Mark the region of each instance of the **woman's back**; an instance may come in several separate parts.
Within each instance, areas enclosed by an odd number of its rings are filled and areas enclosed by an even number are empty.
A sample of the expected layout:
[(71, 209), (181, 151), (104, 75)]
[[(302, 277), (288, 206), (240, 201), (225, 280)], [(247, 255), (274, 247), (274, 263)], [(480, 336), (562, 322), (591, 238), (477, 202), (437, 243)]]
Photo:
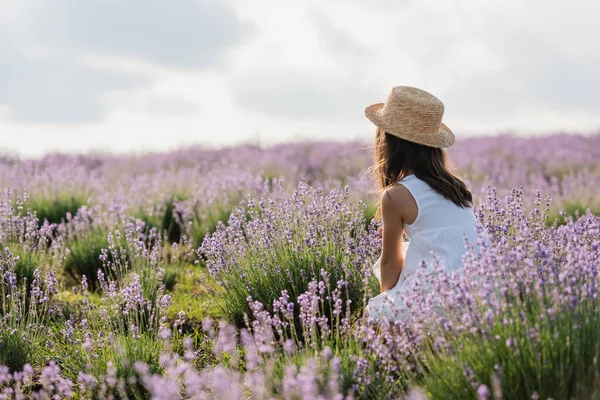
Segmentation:
[(471, 208), (458, 206), (438, 193), (425, 182), (413, 175), (409, 175), (397, 182), (407, 188), (413, 197), (417, 206), (417, 216), (412, 224), (405, 224), (404, 228), (410, 239), (409, 245), (406, 251), (401, 281), (405, 279), (416, 270), (423, 260), (429, 264), (440, 263), (446, 271), (452, 271), (458, 269), (462, 263), (462, 258), (466, 250), (465, 238), (475, 247), (477, 242), (477, 228), (478, 222)]

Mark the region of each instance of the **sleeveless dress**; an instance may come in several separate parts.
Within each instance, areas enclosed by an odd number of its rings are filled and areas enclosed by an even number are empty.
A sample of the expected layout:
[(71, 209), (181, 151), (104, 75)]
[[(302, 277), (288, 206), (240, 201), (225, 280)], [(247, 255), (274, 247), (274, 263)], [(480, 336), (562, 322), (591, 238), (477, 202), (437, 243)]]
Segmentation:
[[(424, 260), (428, 268), (434, 268), (438, 261), (447, 272), (458, 270), (462, 265), (463, 256), (467, 250), (465, 239), (478, 251), (477, 240), (477, 226), (481, 226), (474, 214), (472, 208), (463, 208), (458, 206), (438, 193), (425, 182), (413, 175), (409, 175), (397, 182), (406, 187), (412, 195), (417, 205), (418, 211), (417, 217), (413, 223), (404, 225), (405, 232), (411, 241), (403, 243), (404, 263), (400, 278), (394, 287), (370, 299), (368, 305), (368, 319), (374, 319), (383, 316), (390, 320), (401, 320), (408, 314), (404, 301), (411, 289), (411, 285), (417, 278), (416, 273)], [(380, 257), (373, 267), (374, 274), (380, 282)]]

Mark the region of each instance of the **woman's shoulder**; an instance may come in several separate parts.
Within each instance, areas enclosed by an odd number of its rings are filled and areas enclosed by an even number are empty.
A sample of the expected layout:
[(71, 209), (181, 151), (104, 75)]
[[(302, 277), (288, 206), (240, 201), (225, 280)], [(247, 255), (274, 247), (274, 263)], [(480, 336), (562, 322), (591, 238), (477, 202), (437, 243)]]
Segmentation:
[(415, 199), (408, 188), (402, 185), (393, 185), (384, 191), (381, 201), (382, 207), (382, 211), (385, 213), (387, 209), (391, 213), (396, 214), (404, 220), (413, 220), (418, 211), (418, 207)]
[(401, 205), (403, 204), (412, 197), (408, 188), (403, 185), (392, 185), (383, 192), (381, 201), (383, 202), (386, 201), (393, 205)]

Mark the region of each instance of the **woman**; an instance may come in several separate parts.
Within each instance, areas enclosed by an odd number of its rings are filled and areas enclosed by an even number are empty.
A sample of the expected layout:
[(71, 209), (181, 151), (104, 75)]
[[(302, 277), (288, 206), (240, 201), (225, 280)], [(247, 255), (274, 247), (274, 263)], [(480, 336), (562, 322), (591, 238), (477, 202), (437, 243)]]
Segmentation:
[[(370, 300), (366, 309), (369, 319), (376, 319), (383, 316), (391, 320), (403, 319), (408, 313), (404, 302), (417, 276), (417, 271), (422, 264), (431, 270), (439, 263), (448, 273), (461, 268), (463, 255), (466, 251), (465, 238), (476, 250), (478, 222), (472, 209), (472, 195), (463, 182), (449, 171), (447, 154), (442, 149), (452, 145), (455, 139), (454, 134), (442, 121), (444, 106), (440, 100), (428, 92), (413, 87), (399, 86), (393, 88), (385, 103), (374, 104), (366, 108), (365, 115), (377, 126), (375, 151), (376, 161), (374, 167), (381, 193), (377, 218), (383, 219), (380, 233), (383, 242), (381, 255), (374, 267), (374, 271), (380, 282), (381, 293)], [(404, 246), (403, 238), (405, 234), (410, 238), (409, 246)]]

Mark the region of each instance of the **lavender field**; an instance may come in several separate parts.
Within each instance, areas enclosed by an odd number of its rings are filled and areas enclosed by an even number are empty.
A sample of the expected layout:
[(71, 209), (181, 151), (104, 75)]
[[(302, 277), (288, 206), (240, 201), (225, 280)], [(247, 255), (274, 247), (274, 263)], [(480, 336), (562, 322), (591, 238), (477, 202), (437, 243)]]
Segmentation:
[[(0, 159), (0, 398), (251, 399), (581, 399), (600, 398), (600, 134), (589, 136), (560, 134), (531, 138), (501, 136), (460, 140), (449, 152), (457, 169), (475, 196), (476, 214), (493, 238), (479, 256), (467, 252), (462, 275), (426, 274), (406, 302), (412, 315), (405, 323), (369, 322), (362, 313), (369, 298), (378, 294), (379, 285), (370, 268), (381, 252), (381, 244), (374, 221), (376, 186), (368, 170), (374, 154), (370, 144), (321, 142), (287, 144), (263, 149), (250, 145), (217, 150), (194, 148), (169, 153), (138, 156), (96, 155), (51, 155), (38, 160)], [(433, 285), (435, 296), (422, 296), (420, 290)]]

